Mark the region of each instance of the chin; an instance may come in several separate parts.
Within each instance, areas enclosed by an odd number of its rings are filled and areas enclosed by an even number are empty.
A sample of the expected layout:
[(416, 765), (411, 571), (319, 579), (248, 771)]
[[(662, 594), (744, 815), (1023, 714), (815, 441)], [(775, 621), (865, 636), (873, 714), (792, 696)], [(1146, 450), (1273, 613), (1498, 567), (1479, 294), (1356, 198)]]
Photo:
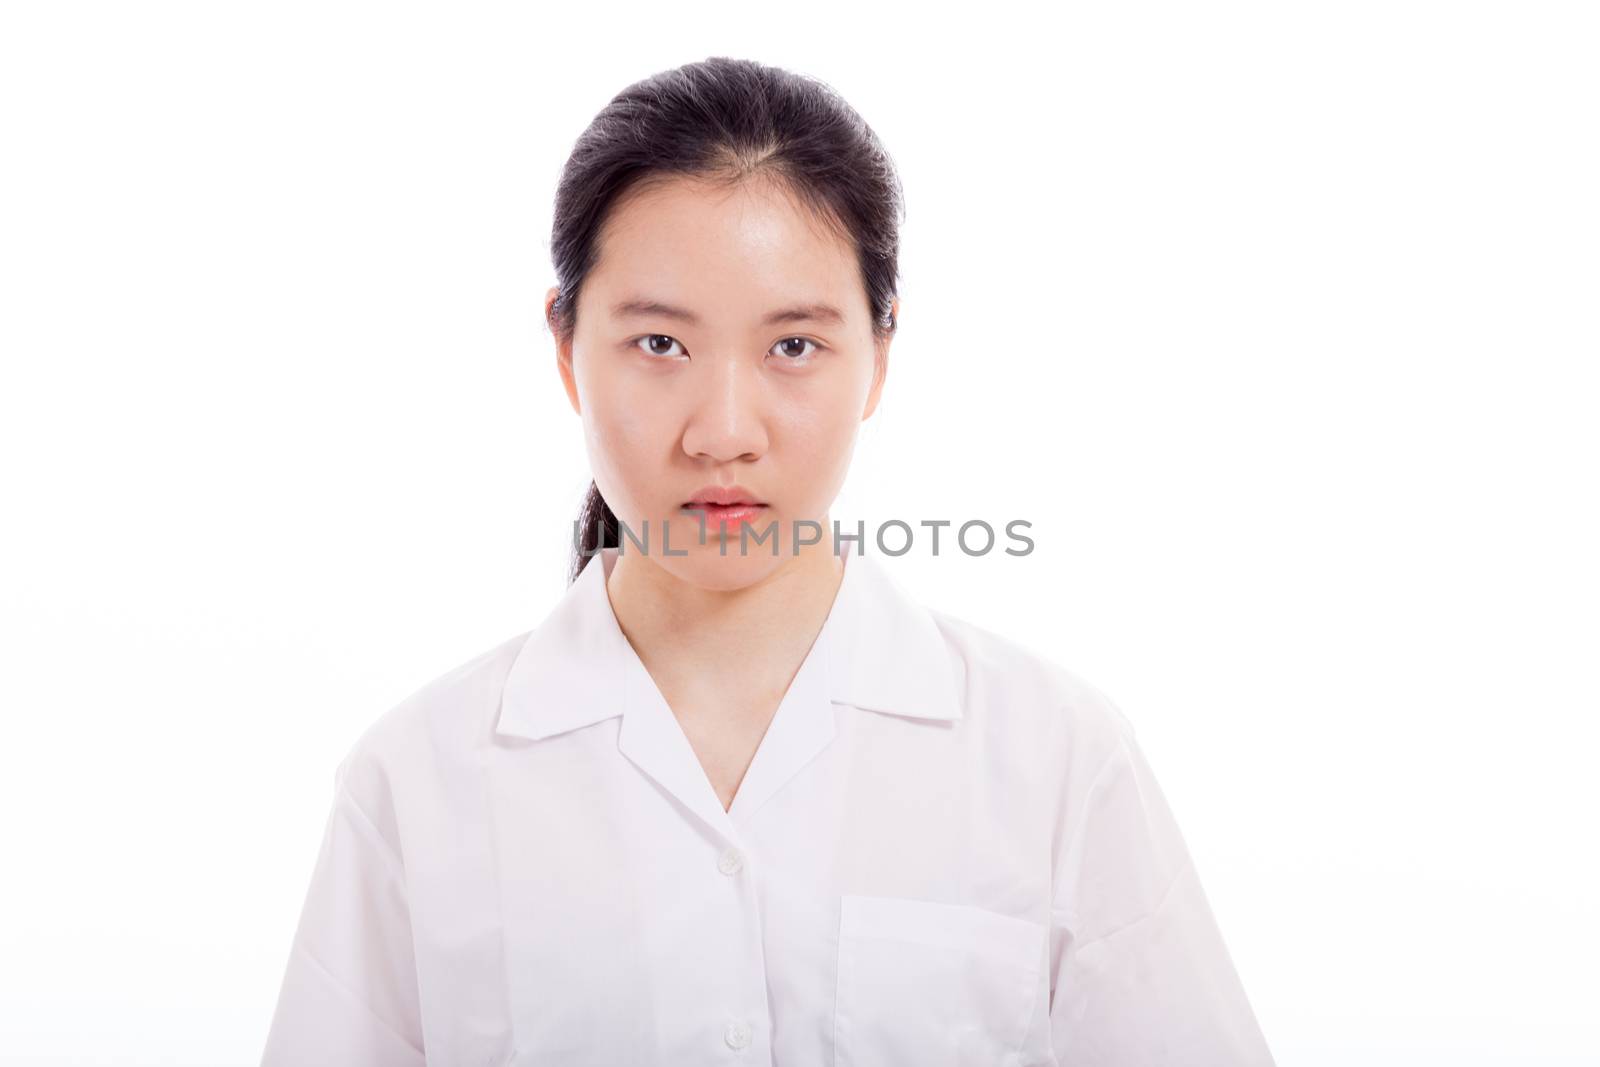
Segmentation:
[(774, 556), (770, 543), (751, 547), (747, 554), (740, 555), (737, 533), (729, 540), (725, 555), (708, 531), (707, 544), (690, 546), (688, 555), (658, 558), (658, 562), (681, 579), (706, 589), (729, 591), (743, 588), (763, 579), (785, 563), (788, 559), (786, 547), (779, 544), (779, 553)]

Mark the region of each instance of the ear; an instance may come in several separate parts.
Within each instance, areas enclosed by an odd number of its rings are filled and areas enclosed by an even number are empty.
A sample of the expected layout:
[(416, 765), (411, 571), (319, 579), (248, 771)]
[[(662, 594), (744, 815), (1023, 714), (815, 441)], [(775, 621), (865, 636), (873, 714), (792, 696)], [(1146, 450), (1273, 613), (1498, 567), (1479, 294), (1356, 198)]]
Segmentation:
[(571, 406), (575, 412), (581, 414), (581, 409), (572, 362), (571, 343), (563, 343), (559, 334), (556, 330), (552, 314), (553, 306), (559, 294), (559, 287), (551, 287), (547, 292), (544, 303), (544, 316), (546, 324), (555, 338), (558, 370)]
[[(889, 337), (876, 344), (874, 374), (864, 410), (861, 417), (863, 422), (874, 413), (878, 404), (888, 371), (889, 348), (896, 334), (892, 333)], [(891, 314), (897, 334), (900, 318), (900, 299), (897, 297), (891, 303)]]

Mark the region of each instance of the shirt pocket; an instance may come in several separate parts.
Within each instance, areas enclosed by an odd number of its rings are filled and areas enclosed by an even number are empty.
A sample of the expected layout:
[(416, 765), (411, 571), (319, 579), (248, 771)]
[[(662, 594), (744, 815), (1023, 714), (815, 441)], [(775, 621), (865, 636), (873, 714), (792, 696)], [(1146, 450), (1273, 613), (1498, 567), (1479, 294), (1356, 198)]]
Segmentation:
[(1015, 1062), (1027, 1031), (1044, 968), (1048, 926), (977, 906), (892, 897), (844, 895), (841, 900), (835, 1029), (836, 1067), (937, 1067), (969, 1064), (996, 1067)]

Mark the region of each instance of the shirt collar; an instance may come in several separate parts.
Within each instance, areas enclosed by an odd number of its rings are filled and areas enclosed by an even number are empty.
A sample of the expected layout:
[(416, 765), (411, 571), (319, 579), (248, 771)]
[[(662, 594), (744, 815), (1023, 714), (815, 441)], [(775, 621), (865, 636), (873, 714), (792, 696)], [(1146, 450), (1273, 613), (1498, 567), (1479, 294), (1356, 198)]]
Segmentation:
[[(962, 718), (960, 695), (964, 680), (960, 662), (950, 651), (930, 610), (911, 598), (873, 557), (859, 554), (853, 542), (844, 543), (844, 573), (835, 600), (805, 666), (821, 666), (819, 694), (834, 703), (920, 720), (948, 721)], [(512, 666), (503, 691), (496, 733), (537, 741), (626, 713), (630, 680), (645, 672), (617, 622), (604, 586), (619, 550), (609, 547), (590, 560), (541, 624), (528, 634)]]

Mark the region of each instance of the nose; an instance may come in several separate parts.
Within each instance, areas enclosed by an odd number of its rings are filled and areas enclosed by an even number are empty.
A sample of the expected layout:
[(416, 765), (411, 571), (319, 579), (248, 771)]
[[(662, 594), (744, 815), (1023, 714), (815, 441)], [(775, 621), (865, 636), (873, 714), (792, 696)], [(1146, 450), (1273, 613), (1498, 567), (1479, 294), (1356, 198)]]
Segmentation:
[(764, 392), (759, 369), (740, 359), (711, 360), (705, 365), (703, 381), (696, 383), (699, 392), (683, 434), (683, 447), (688, 456), (722, 462), (758, 458), (766, 451), (768, 444), (765, 414), (763, 410)]

